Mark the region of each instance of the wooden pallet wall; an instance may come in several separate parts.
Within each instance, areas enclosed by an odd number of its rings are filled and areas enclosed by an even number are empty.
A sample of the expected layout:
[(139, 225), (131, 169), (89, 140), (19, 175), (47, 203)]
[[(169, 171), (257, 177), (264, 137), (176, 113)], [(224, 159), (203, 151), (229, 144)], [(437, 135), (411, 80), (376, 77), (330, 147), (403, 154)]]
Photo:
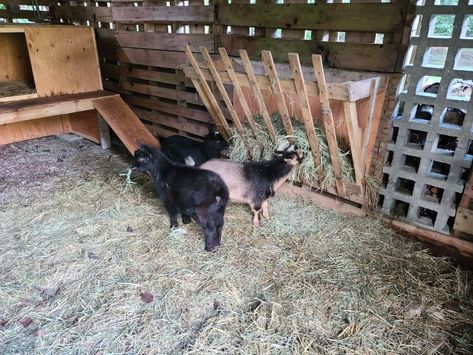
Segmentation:
[(399, 71), (405, 49), (404, 39), (408, 22), (409, 0), (400, 0), (383, 3), (379, 0), (351, 0), (351, 4), (341, 0), (319, 1), (315, 4), (310, 0), (231, 0), (192, 0), (181, 1), (145, 0), (76, 1), (60, 0), (50, 7), (51, 16), (58, 22), (93, 26), (96, 32), (104, 88), (121, 93), (127, 102), (154, 133), (165, 135), (179, 133), (199, 137), (204, 136), (211, 119), (191, 82), (185, 78), (180, 66), (187, 62), (183, 47), (188, 44), (192, 50), (198, 52), (200, 47), (205, 47), (212, 56), (218, 47), (224, 47), (230, 55), (237, 55), (239, 49), (246, 48), (250, 59), (259, 58), (261, 49), (271, 50), (276, 61), (287, 61), (287, 52), (298, 52), (302, 65), (311, 64), (310, 57), (313, 53), (322, 54), (325, 65), (346, 69), (392, 73)]
[(44, 22), (51, 21), (54, 16), (50, 10), (51, 0), (38, 0), (34, 1), (28, 0), (18, 0), (14, 1), (4, 0), (0, 0), (0, 23), (39, 22)]

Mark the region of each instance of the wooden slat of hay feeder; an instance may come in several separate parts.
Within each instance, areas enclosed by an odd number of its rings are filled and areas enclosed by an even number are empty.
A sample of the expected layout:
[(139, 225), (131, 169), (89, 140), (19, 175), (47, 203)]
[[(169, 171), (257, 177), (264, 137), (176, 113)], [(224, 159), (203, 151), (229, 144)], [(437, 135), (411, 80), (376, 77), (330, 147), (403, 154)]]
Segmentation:
[[(234, 123), (237, 130), (241, 136), (244, 144), (248, 151), (249, 156), (251, 157), (251, 149), (247, 141), (243, 126), (234, 108), (231, 100), (217, 71), (208, 51), (206, 47), (200, 47), (201, 52), (206, 63), (209, 69), (213, 79), (216, 83), (220, 94), (224, 100), (225, 103), (229, 111)], [(201, 80), (205, 80), (205, 78), (201, 78)]]
[[(350, 74), (358, 80), (340, 83), (326, 82), (324, 70), (321, 65), (321, 57), (313, 55), (313, 66), (311, 70), (301, 67), (297, 54), (289, 54), (290, 67), (285, 67), (274, 63), (270, 51), (262, 51), (262, 62), (250, 62), (245, 55), (246, 51), (239, 51), (242, 56), (241, 63), (236, 59), (231, 60), (224, 49), (219, 49), (222, 58), (211, 60), (209, 53), (202, 49), (206, 64), (200, 65), (198, 73), (193, 67), (185, 66), (184, 73), (194, 81), (215, 81), (234, 121), (240, 134), (245, 124), (255, 125), (253, 114), (257, 112), (272, 114), (275, 110), (269, 108), (268, 99), (278, 109), (287, 134), (293, 136), (293, 130), (288, 103), (291, 97), (296, 99), (296, 109), (301, 112), (299, 119), (304, 125), (314, 161), (319, 167), (321, 159), (315, 131), (315, 120), (321, 120), (325, 128), (330, 156), (336, 178), (336, 185), (325, 189), (328, 192), (360, 204), (366, 203), (364, 196), (364, 178), (368, 171), (365, 167), (369, 164), (380, 117), (378, 112), (383, 102), (379, 98), (385, 90), (386, 82), (382, 77), (368, 79), (361, 73)], [(355, 174), (355, 182), (343, 182), (341, 178), (341, 168), (338, 153), (337, 134), (346, 139), (353, 157), (353, 166)], [(231, 102), (223, 84), (231, 84), (235, 89), (235, 102)], [(240, 103), (245, 122), (238, 120), (239, 115), (236, 111), (236, 102)], [(324, 172), (320, 169), (313, 185), (317, 186)], [(255, 94), (257, 107), (246, 98)], [(189, 48), (186, 52), (191, 62), (196, 62)], [(330, 72), (328, 77), (341, 76), (346, 74), (337, 72)], [(321, 117), (312, 115), (320, 110)], [(265, 119), (265, 124), (270, 132), (272, 126), (267, 125)], [(215, 112), (216, 108), (209, 108), (209, 112)], [(251, 90), (245, 93), (243, 89)]]
[(252, 114), (240, 85), (240, 83), (236, 75), (230, 60), (226, 51), (224, 48), (219, 48), (219, 52), (220, 54), (226, 70), (235, 89), (236, 94), (241, 106), (242, 106), (246, 118), (251, 128), (261, 152), (263, 152), (263, 145), (258, 134), (258, 130)]
[[(314, 122), (310, 108), (307, 92), (298, 55), (294, 53), (289, 53), (289, 59), (293, 75), (297, 93), (301, 104), (302, 116), (304, 123), (315, 165), (317, 167), (321, 165), (321, 159), (319, 147), (318, 147), (315, 129)], [(316, 179), (320, 182), (322, 179), (323, 171), (318, 171)]]
[(271, 51), (262, 51), (262, 60), (265, 65), (266, 73), (272, 83), (270, 87), (272, 94), (276, 96), (278, 108), (279, 112), (280, 112), (284, 127), (289, 137), (289, 140), (292, 144), (294, 132), (288, 109), (286, 103), (281, 85), (278, 78), (277, 73), (272, 56)]

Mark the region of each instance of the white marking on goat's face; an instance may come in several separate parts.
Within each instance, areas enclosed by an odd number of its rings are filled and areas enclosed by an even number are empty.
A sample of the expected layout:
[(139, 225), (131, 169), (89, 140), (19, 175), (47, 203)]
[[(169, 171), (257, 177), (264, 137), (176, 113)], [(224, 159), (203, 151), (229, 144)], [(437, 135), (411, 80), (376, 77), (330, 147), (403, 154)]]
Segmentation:
[(290, 144), (292, 145), (289, 145), (286, 149), (287, 152), (291, 152), (295, 150), (295, 149), (294, 145)]
[(191, 166), (195, 166), (196, 165), (194, 159), (190, 156), (189, 156), (185, 158), (185, 165)]

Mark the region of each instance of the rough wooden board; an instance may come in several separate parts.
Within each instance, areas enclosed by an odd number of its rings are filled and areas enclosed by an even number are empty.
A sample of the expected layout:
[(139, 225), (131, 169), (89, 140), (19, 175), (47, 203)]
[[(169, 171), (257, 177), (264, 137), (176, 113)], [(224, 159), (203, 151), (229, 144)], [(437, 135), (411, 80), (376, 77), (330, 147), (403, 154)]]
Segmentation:
[(88, 21), (95, 22), (103, 22), (112, 23), (112, 7), (82, 6), (73, 6), (69, 4), (66, 6), (58, 6), (56, 5), (52, 6), (52, 12), (55, 18), (71, 19), (82, 22)]
[(338, 199), (333, 198), (312, 190), (306, 186), (299, 187), (288, 183), (285, 183), (279, 190), (281, 193), (291, 197), (295, 197), (302, 196), (307, 198), (319, 204), (323, 207), (344, 213), (356, 215), (360, 216), (364, 216), (367, 214), (362, 209), (352, 205), (344, 202)]
[[(129, 63), (175, 69), (187, 63), (187, 58), (184, 52), (178, 52), (144, 49), (133, 48), (117, 47), (117, 58), (122, 63)], [(196, 54), (197, 62), (202, 60), (201, 56)]]
[(266, 27), (288, 29), (309, 29), (341, 31), (393, 32), (402, 31), (403, 18), (401, 12), (402, 2), (396, 3), (348, 4), (331, 4), (319, 3), (315, 6), (311, 4), (267, 4), (263, 3), (251, 4), (218, 4), (218, 10), (219, 25)]
[(132, 154), (136, 151), (140, 144), (148, 144), (159, 148), (160, 146), (158, 141), (147, 129), (126, 103), (118, 96), (95, 99), (92, 102), (93, 105), (109, 125), (126, 147)]
[(29, 82), (33, 82), (33, 75), (29, 58), (25, 35), (22, 33), (0, 33), (0, 81), (5, 80), (21, 80)]
[(418, 239), (428, 242), (443, 246), (447, 245), (453, 247), (458, 250), (461, 254), (470, 258), (473, 257), (473, 243), (448, 236), (434, 231), (428, 230), (418, 227), (402, 222), (385, 218), (384, 221), (389, 225), (395, 229), (401, 232), (401, 234), (406, 233)]
[(343, 102), (344, 110), (345, 117), (347, 125), (349, 138), (351, 154), (353, 162), (354, 169), (356, 181), (357, 183), (361, 184), (364, 176), (363, 162), (361, 158), (362, 132), (358, 124), (358, 117), (356, 109), (356, 103), (350, 102)]
[(464, 233), (473, 234), (473, 211), (462, 207), (457, 208), (457, 212), (453, 229)]
[(160, 83), (175, 84), (185, 81), (185, 78), (183, 74), (160, 72), (153, 70), (142, 69), (134, 68), (131, 64), (128, 66), (124, 65), (119, 68), (120, 74), (126, 77), (141, 79), (158, 82)]
[(41, 27), (34, 27), (25, 29), (25, 33), (38, 96), (49, 96), (71, 94), (91, 91), (102, 90), (102, 84), (96, 46), (92, 28), (78, 27), (60, 28), (45, 26)]
[(46, 117), (40, 120), (35, 120), (25, 121), (8, 124), (0, 124), (0, 145), (13, 143), (25, 140), (37, 138), (52, 135), (70, 132), (70, 125), (68, 115), (61, 115), (59, 116)]
[(195, 93), (167, 88), (160, 87), (152, 85), (138, 83), (134, 83), (126, 80), (122, 80), (122, 90), (140, 93), (172, 100), (178, 100), (197, 105), (204, 105), (201, 99), (197, 93)]
[(251, 58), (258, 59), (262, 50), (272, 50), (275, 62), (287, 62), (287, 57), (286, 53), (295, 52), (299, 54), (303, 65), (310, 64), (311, 55), (315, 53), (323, 55), (324, 59), (324, 64), (331, 67), (348, 69), (387, 72), (394, 72), (395, 68), (398, 49), (398, 44), (368, 44), (333, 42), (324, 42), (300, 40), (268, 38), (266, 37), (252, 37), (237, 35), (231, 35), (223, 34), (217, 36), (217, 46), (226, 48), (229, 54), (235, 56), (240, 48), (245, 48)]
[(213, 6), (151, 6), (129, 7), (118, 7), (112, 7), (113, 22), (132, 23), (155, 22), (172, 22), (199, 23), (214, 23), (214, 10)]
[(183, 51), (186, 45), (190, 46), (191, 50), (196, 51), (203, 46), (213, 53), (214, 49), (214, 34), (188, 34), (170, 33), (146, 32), (116, 31), (116, 39), (119, 46), (126, 47), (147, 49), (177, 51)]
[(69, 114), (69, 117), (71, 133), (73, 133), (83, 137), (96, 143), (100, 143), (100, 139), (98, 119), (97, 114), (95, 110), (86, 111), (73, 113)]
[(64, 114), (83, 111), (92, 110), (93, 108), (91, 101), (96, 98), (106, 96), (115, 96), (115, 94), (105, 91), (98, 91), (71, 95), (67, 95), (51, 97), (36, 98), (3, 103), (0, 103), (0, 124), (4, 124), (23, 121)]

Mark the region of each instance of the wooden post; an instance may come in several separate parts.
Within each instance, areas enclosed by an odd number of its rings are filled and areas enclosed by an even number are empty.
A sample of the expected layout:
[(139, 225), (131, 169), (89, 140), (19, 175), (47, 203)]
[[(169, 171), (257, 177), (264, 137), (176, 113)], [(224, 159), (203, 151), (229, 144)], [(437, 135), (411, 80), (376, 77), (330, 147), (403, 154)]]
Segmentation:
[(370, 94), (369, 109), (367, 121), (367, 126), (364, 133), (362, 151), (362, 160), (365, 165), (365, 174), (369, 172), (371, 161), (371, 156), (368, 157), (368, 150), (371, 140), (376, 138), (377, 132), (377, 128), (373, 127), (373, 120), (376, 102), (376, 98), (378, 90), (379, 82), (379, 78), (371, 79), (370, 88)]
[(319, 97), (322, 109), (322, 117), (326, 133), (327, 142), (333, 167), (336, 183), (337, 192), (341, 196), (345, 196), (344, 187), (342, 180), (341, 182), (342, 175), (342, 171), (338, 153), (338, 146), (334, 122), (329, 100), (323, 67), (321, 55), (312, 55), (312, 60), (319, 93)]
[(190, 47), (186, 45), (185, 51), (188, 58), (191, 63), (192, 67), (199, 77), (199, 80), (191, 79), (194, 85), (217, 126), (226, 139), (229, 139), (231, 135), (231, 131), (229, 126), (221, 110), (219, 105), (212, 92), (198, 64), (191, 51)]
[[(288, 55), (291, 68), (292, 69), (295, 86), (301, 105), (302, 114), (307, 136), (308, 136), (310, 146), (315, 165), (317, 169), (321, 168), (321, 159), (313, 119), (311, 112), (307, 93), (298, 54), (296, 53), (289, 53)], [(323, 173), (322, 171), (318, 171), (316, 179), (320, 182), (322, 179)]]
[(284, 94), (280, 83), (278, 78), (274, 62), (270, 51), (262, 51), (262, 60), (265, 66), (266, 73), (270, 80), (270, 88), (272, 93), (276, 96), (278, 109), (280, 113), (286, 132), (289, 137), (289, 142), (292, 143), (294, 142), (293, 135), (294, 137), (294, 132), (291, 120), (288, 109), (286, 103)]
[(273, 126), (262, 95), (257, 83), (256, 77), (252, 68), (250, 60), (247, 53), (245, 49), (240, 49), (239, 52), (244, 67), (247, 74), (250, 85), (256, 98), (264, 121), (272, 139), (276, 142), (276, 133)]
[(344, 101), (343, 104), (345, 120), (346, 122), (349, 138), (350, 147), (353, 164), (354, 167), (355, 177), (357, 184), (362, 184), (364, 175), (364, 162), (362, 158), (361, 147), (362, 133), (361, 129), (358, 124), (358, 118), (357, 113), (356, 102), (352, 102)]
[(110, 128), (108, 124), (102, 116), (98, 113), (97, 112), (97, 116), (99, 127), (100, 140), (101, 148), (104, 149), (110, 149), (111, 147)]

